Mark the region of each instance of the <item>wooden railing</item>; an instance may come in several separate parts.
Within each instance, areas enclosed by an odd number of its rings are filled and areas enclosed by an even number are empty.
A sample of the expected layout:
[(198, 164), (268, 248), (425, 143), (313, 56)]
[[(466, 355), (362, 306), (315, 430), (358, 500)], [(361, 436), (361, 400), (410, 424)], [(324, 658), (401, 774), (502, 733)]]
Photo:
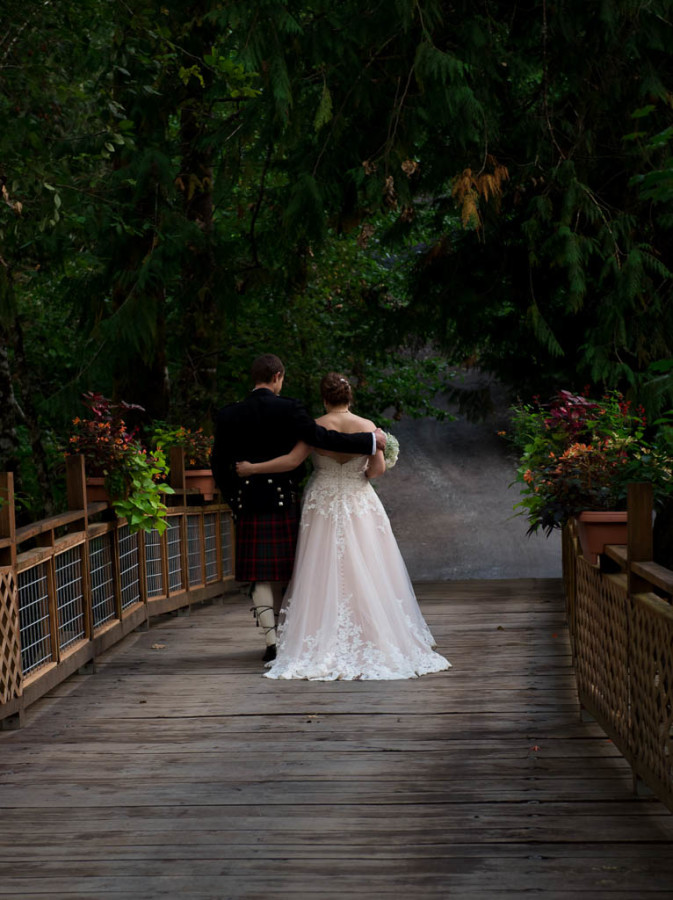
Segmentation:
[(222, 503), (205, 503), (185, 486), (184, 463), (181, 452), (172, 454), (171, 483), (177, 494), (166, 496), (169, 503), (166, 532), (131, 533), (125, 520), (110, 516), (107, 502), (87, 504), (83, 457), (70, 457), (67, 462), (68, 511), (17, 529), (15, 524), (13, 474), (0, 474), (0, 723), (6, 728), (21, 724), (24, 710), (51, 688), (85, 666), (92, 666), (96, 657), (133, 630), (149, 622), (150, 617), (184, 609), (233, 589), (233, 524), (229, 508)]
[(628, 542), (626, 546), (606, 546), (605, 553), (615, 571), (609, 574), (588, 562), (582, 555), (575, 528), (571, 525), (565, 528), (563, 546), (565, 589), (579, 699), (582, 708), (598, 722), (632, 766), (634, 789), (642, 782), (673, 811), (673, 572), (652, 562), (652, 492), (650, 484), (630, 485), (628, 503)]

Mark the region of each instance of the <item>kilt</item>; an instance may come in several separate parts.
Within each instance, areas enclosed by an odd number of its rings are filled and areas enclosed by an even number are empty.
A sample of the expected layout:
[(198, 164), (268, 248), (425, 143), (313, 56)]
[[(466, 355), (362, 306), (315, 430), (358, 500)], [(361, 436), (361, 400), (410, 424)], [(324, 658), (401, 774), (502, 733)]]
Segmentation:
[(299, 509), (294, 505), (284, 511), (242, 514), (238, 517), (236, 527), (236, 546), (235, 577), (238, 582), (288, 582), (292, 574), (295, 556), (299, 524)]

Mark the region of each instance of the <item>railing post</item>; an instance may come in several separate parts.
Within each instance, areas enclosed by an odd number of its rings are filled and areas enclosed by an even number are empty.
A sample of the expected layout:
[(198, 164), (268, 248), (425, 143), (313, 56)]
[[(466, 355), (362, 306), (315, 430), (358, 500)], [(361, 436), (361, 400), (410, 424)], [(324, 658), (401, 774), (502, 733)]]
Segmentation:
[(15, 514), (14, 481), (13, 472), (2, 472), (0, 476), (0, 538), (2, 543), (7, 545), (0, 547), (0, 565), (15, 567), (17, 559)]
[(169, 450), (169, 484), (176, 492), (174, 503), (182, 506), (186, 505), (186, 497), (184, 492), (186, 487), (185, 470), (184, 449), (180, 447), (171, 447)]
[(66, 457), (66, 483), (68, 508), (72, 510), (83, 510), (85, 521), (86, 519), (87, 502), (86, 491), (86, 478), (84, 458), (81, 454)]
[(648, 583), (632, 572), (632, 562), (638, 562), (651, 561), (653, 557), (653, 530), (652, 525), (653, 503), (653, 486), (649, 483), (637, 483), (628, 485), (627, 507), (628, 511), (627, 560), (628, 588), (629, 596), (648, 589)]
[(66, 485), (68, 508), (72, 510), (82, 510), (82, 521), (72, 522), (68, 527), (68, 531), (82, 530), (85, 539), (82, 545), (81, 556), (83, 596), (84, 630), (88, 639), (92, 640), (94, 632), (92, 591), (90, 569), (90, 547), (89, 543), (86, 486), (86, 478), (84, 456), (80, 454), (66, 457)]
[(111, 540), (112, 552), (112, 564), (114, 591), (115, 607), (115, 616), (120, 622), (123, 617), (123, 607), (122, 588), (120, 566), (119, 525), (118, 519), (115, 519)]
[[(12, 701), (19, 702), (23, 691), (23, 676), (21, 650), (20, 619), (16, 565), (17, 559), (13, 472), (2, 472), (0, 478), (0, 561), (0, 620), (0, 704), (6, 704)], [(2, 719), (0, 725), (2, 729), (19, 727), (23, 724), (24, 708), (20, 705), (13, 714)]]
[[(653, 556), (653, 531), (652, 524), (653, 502), (653, 489), (651, 483), (634, 483), (628, 485), (627, 503), (628, 515), (627, 550), (627, 614), (628, 628), (625, 677), (629, 680), (629, 698), (630, 714), (626, 749), (632, 759), (635, 752), (634, 744), (633, 717), (638, 715), (638, 710), (634, 708), (632, 692), (632, 651), (634, 608), (634, 595), (650, 589), (649, 584), (633, 572), (631, 565), (635, 562), (651, 561)], [(639, 780), (635, 766), (632, 762), (632, 783), (634, 795), (638, 793)]]

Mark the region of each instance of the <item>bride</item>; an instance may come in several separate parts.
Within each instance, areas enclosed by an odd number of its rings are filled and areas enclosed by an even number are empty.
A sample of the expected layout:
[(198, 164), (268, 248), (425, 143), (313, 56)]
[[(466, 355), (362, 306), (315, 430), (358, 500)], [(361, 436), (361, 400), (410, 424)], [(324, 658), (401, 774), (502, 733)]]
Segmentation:
[[(314, 469), (304, 494), (295, 566), (280, 613), (276, 659), (267, 665), (266, 677), (278, 679), (343, 680), (382, 680), (405, 679), (450, 668), (450, 662), (433, 650), (435, 642), (423, 618), (387, 515), (369, 480), (385, 472), (383, 451), (370, 458), (314, 449), (312, 457)], [(351, 413), (352, 389), (346, 377), (330, 372), (321, 381), (321, 395), (327, 413), (316, 421), (328, 429), (350, 433), (376, 430), (374, 423)], [(261, 463), (240, 462), (237, 466), (238, 475), (245, 477), (288, 471), (298, 467), (312, 450), (306, 443), (298, 442), (289, 454)]]

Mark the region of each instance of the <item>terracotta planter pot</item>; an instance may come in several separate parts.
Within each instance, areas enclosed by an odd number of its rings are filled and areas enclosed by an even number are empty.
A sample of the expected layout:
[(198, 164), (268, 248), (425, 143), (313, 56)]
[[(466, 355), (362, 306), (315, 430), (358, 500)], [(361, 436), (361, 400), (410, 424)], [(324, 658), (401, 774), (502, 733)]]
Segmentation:
[(194, 489), (201, 493), (201, 494), (206, 501), (213, 500), (217, 489), (210, 469), (194, 469), (185, 471), (185, 487), (188, 489)]
[(598, 563), (598, 554), (602, 553), (606, 544), (627, 544), (627, 511), (584, 511), (576, 518), (579, 540), (581, 545), (584, 558), (594, 565)]
[(87, 503), (91, 503), (103, 501), (110, 502), (110, 497), (104, 485), (105, 479), (102, 477), (86, 477), (86, 487)]

